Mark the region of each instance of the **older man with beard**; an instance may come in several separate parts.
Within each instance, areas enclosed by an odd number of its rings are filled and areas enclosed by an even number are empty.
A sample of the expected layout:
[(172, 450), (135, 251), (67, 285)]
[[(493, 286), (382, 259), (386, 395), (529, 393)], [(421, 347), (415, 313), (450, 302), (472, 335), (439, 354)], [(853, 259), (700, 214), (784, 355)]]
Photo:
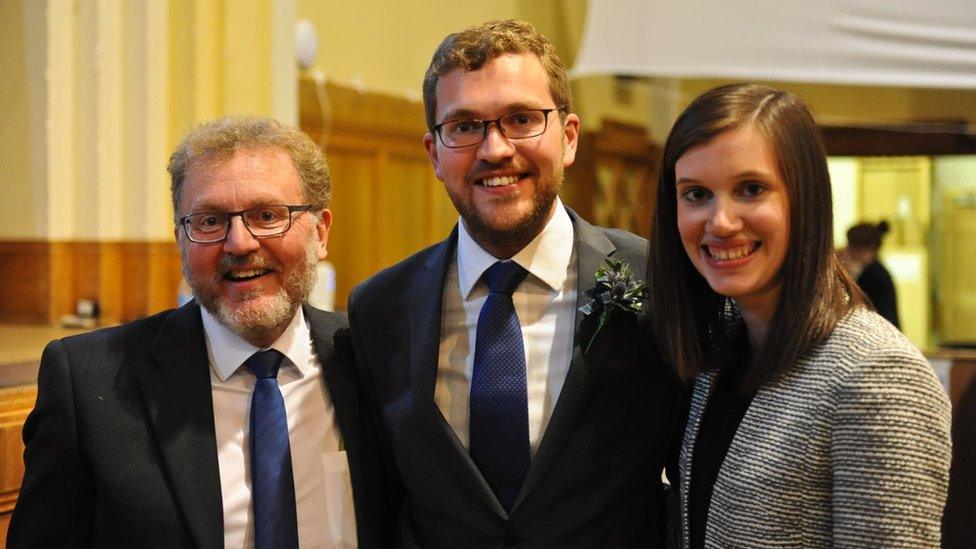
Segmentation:
[(52, 342), (43, 352), (37, 403), (24, 428), (26, 473), (9, 532), (8, 547), (102, 546), (107, 547), (353, 547), (378, 547), (387, 547), (385, 465), (375, 447), (376, 421), (363, 406), (362, 391), (344, 351), (345, 317), (303, 306), (315, 281), (315, 266), (325, 255), (331, 221), (329, 172), (322, 151), (302, 132), (265, 118), (224, 118), (193, 129), (177, 147), (170, 160), (176, 239), (181, 250), (184, 274), (196, 299), (185, 306), (129, 324)]

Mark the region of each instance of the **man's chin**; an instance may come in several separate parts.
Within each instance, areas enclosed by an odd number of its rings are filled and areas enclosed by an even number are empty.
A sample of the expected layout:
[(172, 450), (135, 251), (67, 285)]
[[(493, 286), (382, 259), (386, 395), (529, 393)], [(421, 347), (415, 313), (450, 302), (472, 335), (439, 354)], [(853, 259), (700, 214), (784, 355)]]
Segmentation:
[(542, 230), (546, 223), (546, 217), (542, 212), (532, 211), (525, 212), (491, 212), (486, 215), (479, 215), (473, 220), (465, 219), (466, 226), (474, 237), (481, 237), (494, 242), (525, 241), (530, 240)]
[(266, 335), (278, 332), (290, 322), (298, 307), (298, 304), (292, 304), (283, 293), (272, 296), (258, 296), (236, 301), (232, 303), (223, 302), (217, 303), (215, 307), (206, 307), (219, 322), (248, 341), (256, 339), (263, 339)]

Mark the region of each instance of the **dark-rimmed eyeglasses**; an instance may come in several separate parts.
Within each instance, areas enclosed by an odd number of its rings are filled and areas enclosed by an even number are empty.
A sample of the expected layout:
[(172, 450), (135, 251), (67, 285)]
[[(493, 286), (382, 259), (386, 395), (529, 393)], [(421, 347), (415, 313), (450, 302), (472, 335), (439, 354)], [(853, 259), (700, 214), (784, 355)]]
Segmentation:
[(509, 139), (522, 139), (536, 137), (542, 134), (547, 130), (549, 113), (562, 110), (561, 106), (549, 109), (531, 109), (514, 112), (493, 120), (470, 118), (451, 120), (435, 125), (433, 128), (444, 146), (450, 148), (458, 148), (467, 147), (479, 144), (486, 138), (489, 126), (494, 123), (502, 135)]
[(315, 211), (319, 209), (314, 206), (308, 205), (268, 205), (235, 212), (205, 212), (190, 214), (178, 219), (190, 241), (197, 243), (212, 243), (226, 240), (232, 218), (240, 216), (245, 226), (252, 236), (256, 238), (265, 238), (278, 236), (287, 232), (291, 226), (294, 212)]

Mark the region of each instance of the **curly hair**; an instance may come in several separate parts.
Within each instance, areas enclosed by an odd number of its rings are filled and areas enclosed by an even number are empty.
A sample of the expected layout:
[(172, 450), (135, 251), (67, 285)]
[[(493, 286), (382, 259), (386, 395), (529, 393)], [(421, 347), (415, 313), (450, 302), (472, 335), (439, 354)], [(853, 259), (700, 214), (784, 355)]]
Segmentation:
[(676, 163), (686, 152), (728, 131), (749, 126), (755, 127), (766, 139), (774, 151), (789, 194), (789, 229), (787, 253), (778, 277), (782, 284), (781, 296), (762, 349), (743, 383), (743, 390), (753, 390), (792, 363), (832, 333), (838, 321), (864, 302), (863, 295), (841, 264), (833, 248), (831, 187), (824, 148), (816, 125), (806, 105), (797, 97), (784, 91), (753, 84), (734, 84), (711, 89), (693, 101), (677, 119), (665, 144), (664, 156), (659, 176), (648, 266), (654, 330), (665, 356), (690, 380), (701, 371), (717, 368), (726, 352), (724, 338), (739, 320), (735, 307), (730, 307), (729, 299), (713, 291), (691, 262), (682, 245), (677, 225)]
[(550, 93), (563, 117), (572, 111), (572, 97), (565, 66), (550, 41), (527, 22), (510, 19), (489, 21), (446, 36), (436, 50), (423, 80), (423, 94), (427, 126), (431, 132), (436, 122), (436, 89), (439, 78), (457, 69), (468, 71), (478, 70), (486, 63), (504, 54), (533, 53), (539, 58), (548, 76)]
[(261, 149), (280, 149), (289, 155), (299, 175), (301, 191), (309, 204), (319, 209), (327, 208), (331, 198), (331, 178), (327, 162), (323, 152), (308, 136), (298, 129), (281, 123), (271, 118), (251, 116), (229, 116), (201, 124), (193, 129), (182, 139), (173, 152), (167, 169), (171, 176), (171, 190), (174, 214), (178, 211), (183, 185), (187, 176), (194, 170), (228, 160), (238, 151)]

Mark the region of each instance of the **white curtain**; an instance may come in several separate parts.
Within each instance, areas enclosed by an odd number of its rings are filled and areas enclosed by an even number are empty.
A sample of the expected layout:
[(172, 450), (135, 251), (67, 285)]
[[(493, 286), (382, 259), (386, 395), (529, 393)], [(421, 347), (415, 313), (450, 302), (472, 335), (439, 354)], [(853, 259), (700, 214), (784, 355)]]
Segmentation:
[(573, 75), (616, 74), (674, 77), (701, 77), (948, 88), (976, 88), (976, 0), (590, 0), (586, 27)]

